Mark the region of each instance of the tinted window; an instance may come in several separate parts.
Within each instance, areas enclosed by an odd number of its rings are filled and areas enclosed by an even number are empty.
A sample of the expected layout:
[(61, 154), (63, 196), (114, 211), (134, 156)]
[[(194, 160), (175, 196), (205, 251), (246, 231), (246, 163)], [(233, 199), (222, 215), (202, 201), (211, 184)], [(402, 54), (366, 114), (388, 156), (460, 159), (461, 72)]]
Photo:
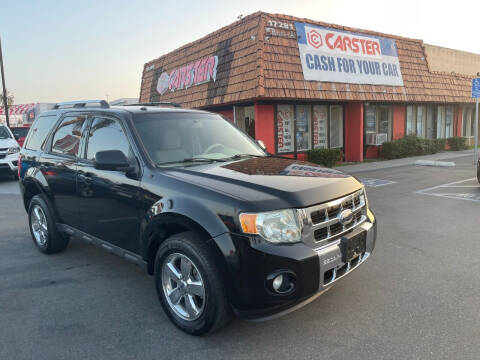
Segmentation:
[(57, 117), (53, 115), (51, 116), (40, 116), (34, 123), (31, 128), (27, 142), (25, 146), (26, 149), (35, 150), (40, 150), (50, 129), (53, 125)]
[(84, 126), (86, 123), (86, 116), (82, 115), (80, 116), (69, 116), (64, 118), (57, 129), (54, 135), (52, 143), (52, 152), (66, 155), (77, 156), (79, 151), (80, 143), (81, 138)]
[(95, 160), (95, 154), (100, 151), (115, 150), (119, 150), (123, 152), (125, 156), (130, 157), (131, 153), (129, 143), (121, 125), (118, 121), (113, 119), (96, 117), (93, 121), (90, 130), (87, 148), (87, 160)]

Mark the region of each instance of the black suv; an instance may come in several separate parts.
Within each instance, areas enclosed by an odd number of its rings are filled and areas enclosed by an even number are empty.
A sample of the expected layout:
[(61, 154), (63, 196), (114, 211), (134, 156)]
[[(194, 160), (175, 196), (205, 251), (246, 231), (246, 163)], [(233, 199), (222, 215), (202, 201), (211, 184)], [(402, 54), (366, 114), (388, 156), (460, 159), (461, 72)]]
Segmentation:
[(64, 250), (71, 237), (97, 245), (139, 265), (154, 276), (159, 299), (165, 311), (174, 324), (186, 332), (197, 335), (213, 331), (228, 321), (233, 313), (244, 318), (270, 318), (293, 310), (309, 302), (366, 260), (374, 249), (376, 238), (376, 220), (369, 208), (364, 187), (354, 178), (338, 171), (303, 162), (268, 154), (262, 146), (219, 115), (203, 111), (145, 105), (112, 107), (102, 100), (58, 104), (50, 111), (41, 114), (33, 124), (19, 158), (20, 186), (33, 240), (40, 251), (49, 254)]

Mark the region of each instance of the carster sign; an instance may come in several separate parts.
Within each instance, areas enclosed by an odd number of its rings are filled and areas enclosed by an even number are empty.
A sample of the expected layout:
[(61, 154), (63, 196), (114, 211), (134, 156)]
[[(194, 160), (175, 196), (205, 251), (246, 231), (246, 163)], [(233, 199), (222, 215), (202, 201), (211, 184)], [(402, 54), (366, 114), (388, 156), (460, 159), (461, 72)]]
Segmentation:
[(167, 72), (163, 72), (160, 76), (157, 83), (157, 92), (162, 95), (168, 90), (172, 92), (177, 90), (184, 89), (197, 85), (211, 81), (216, 81), (216, 77), (218, 61), (218, 56), (209, 56), (196, 61), (179, 68), (175, 69), (169, 74)]
[(403, 79), (401, 74), (396, 45), (394, 40), (385, 38), (349, 32), (297, 22), (295, 24), (303, 72), (305, 80), (348, 83), (383, 85), (403, 86)]

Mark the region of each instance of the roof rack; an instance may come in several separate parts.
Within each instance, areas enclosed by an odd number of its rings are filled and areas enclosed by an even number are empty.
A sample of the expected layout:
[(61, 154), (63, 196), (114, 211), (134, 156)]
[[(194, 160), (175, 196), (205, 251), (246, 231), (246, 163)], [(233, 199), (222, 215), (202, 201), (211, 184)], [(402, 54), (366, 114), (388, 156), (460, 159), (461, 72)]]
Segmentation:
[(181, 108), (181, 105), (177, 103), (173, 102), (150, 102), (146, 103), (142, 103), (126, 104), (122, 106), (170, 106), (174, 107)]
[(80, 108), (89, 107), (90, 104), (98, 104), (100, 107), (105, 108), (110, 108), (110, 106), (107, 101), (103, 100), (82, 100), (78, 101), (75, 101), (56, 103), (53, 108), (54, 109), (67, 108)]

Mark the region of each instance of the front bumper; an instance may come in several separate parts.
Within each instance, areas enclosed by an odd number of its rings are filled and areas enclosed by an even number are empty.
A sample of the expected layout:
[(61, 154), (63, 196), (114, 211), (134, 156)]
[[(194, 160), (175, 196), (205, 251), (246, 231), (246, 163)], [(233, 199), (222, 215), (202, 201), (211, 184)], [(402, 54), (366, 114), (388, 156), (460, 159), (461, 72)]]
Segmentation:
[(18, 157), (18, 153), (9, 155), (1, 154), (0, 155), (0, 172), (5, 172), (16, 173), (17, 171)]
[[(366, 231), (366, 251), (352, 261), (347, 263), (342, 262), (342, 250), (340, 244), (340, 238), (321, 248), (315, 250), (303, 243), (281, 246), (255, 242), (251, 238), (247, 240), (244, 236), (233, 236), (232, 239), (238, 252), (234, 266), (230, 267), (231, 278), (229, 292), (230, 300), (236, 314), (242, 318), (256, 320), (277, 317), (297, 309), (313, 300), (366, 261), (374, 250), (377, 236), (377, 224), (373, 213), (369, 210), (368, 219), (354, 230), (357, 231)], [(292, 292), (285, 295), (275, 294), (267, 287), (266, 280), (269, 275), (281, 271), (288, 271), (294, 274), (296, 279), (295, 288)], [(251, 244), (244, 244), (248, 240)]]

